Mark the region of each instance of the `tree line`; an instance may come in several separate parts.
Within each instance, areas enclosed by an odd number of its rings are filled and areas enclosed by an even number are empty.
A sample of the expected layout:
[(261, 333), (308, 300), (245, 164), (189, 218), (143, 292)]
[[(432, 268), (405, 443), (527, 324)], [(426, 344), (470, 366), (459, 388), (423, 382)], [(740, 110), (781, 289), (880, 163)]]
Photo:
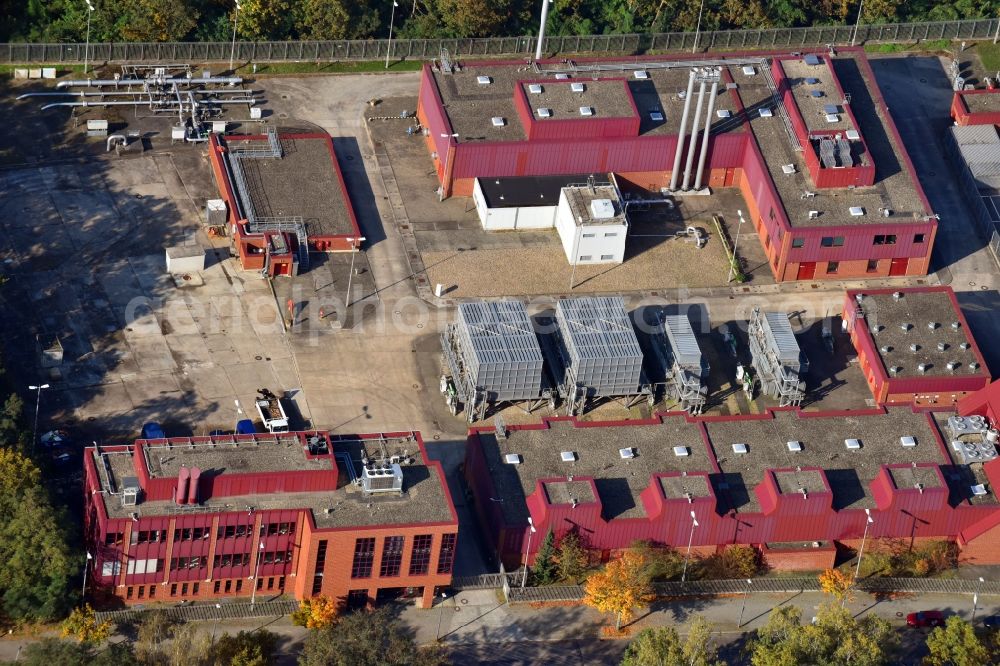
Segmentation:
[[(91, 41), (231, 41), (235, 18), (237, 37), (242, 40), (326, 40), (387, 38), (391, 18), (396, 38), (440, 38), (531, 35), (536, 34), (542, 0), (239, 0), (238, 12), (235, 0), (89, 0), (95, 11), (91, 13), (85, 0), (0, 0), (0, 41), (83, 42), (86, 37), (89, 12)], [(549, 35), (573, 35), (692, 31), (700, 24), (702, 30), (755, 29), (855, 23), (860, 8), (863, 23), (958, 20), (996, 17), (1000, 11), (1000, 0), (865, 0), (862, 9), (860, 0), (555, 0), (550, 6), (547, 30)]]

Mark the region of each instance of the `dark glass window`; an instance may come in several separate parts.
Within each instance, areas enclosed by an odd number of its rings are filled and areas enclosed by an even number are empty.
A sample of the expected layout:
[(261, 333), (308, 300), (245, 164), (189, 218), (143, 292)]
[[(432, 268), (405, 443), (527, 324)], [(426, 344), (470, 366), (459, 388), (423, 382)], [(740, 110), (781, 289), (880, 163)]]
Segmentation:
[(374, 537), (356, 539), (356, 543), (351, 573), (351, 578), (371, 578), (374, 558), (375, 541)]
[(457, 534), (452, 533), (443, 535), (439, 553), (437, 572), (439, 574), (447, 574), (452, 572), (455, 555), (455, 550), (457, 538)]
[(433, 535), (416, 535), (414, 539), (411, 553), (411, 557), (409, 571), (409, 575), (423, 575), (428, 573)]
[(383, 550), (380, 567), (380, 577), (392, 577), (400, 574), (405, 537), (401, 536), (389, 536), (384, 538)]

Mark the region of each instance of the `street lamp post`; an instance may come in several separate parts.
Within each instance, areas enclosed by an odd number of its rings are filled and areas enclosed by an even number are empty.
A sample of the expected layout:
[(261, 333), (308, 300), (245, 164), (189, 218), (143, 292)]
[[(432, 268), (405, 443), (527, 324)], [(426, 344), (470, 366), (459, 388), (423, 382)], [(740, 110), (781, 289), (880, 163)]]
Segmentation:
[(264, 542), (260, 540), (256, 561), (255, 572), (252, 578), (252, 587), (251, 608), (254, 608), (260, 566), (264, 547)]
[(552, 3), (555, 0), (542, 0), (542, 6), (538, 39), (536, 46), (535, 59), (536, 61), (541, 59), (542, 57), (544, 46), (545, 33), (548, 11), (548, 5)]
[[(448, 145), (446, 147), (446, 151), (442, 178), (447, 179), (448, 175), (448, 162), (450, 154), (450, 146), (451, 142), (450, 139), (459, 137), (459, 133), (441, 133), (440, 137), (449, 139)], [(443, 200), (445, 189), (444, 181), (442, 182), (439, 189), (439, 202)]]
[(49, 388), (51, 385), (47, 384), (35, 385), (29, 385), (29, 390), (36, 390), (36, 407), (34, 417), (32, 436), (32, 450), (34, 451), (36, 444), (38, 421), (39, 416), (40, 396), (41, 390)]
[(686, 574), (693, 541), (693, 535), (695, 530), (699, 525), (698, 521), (697, 521), (695, 512), (692, 510), (690, 514), (692, 520), (691, 531), (690, 529), (689, 539), (682, 571), (682, 576), (681, 583), (683, 584), (686, 580)]
[(862, 542), (859, 550), (858, 557), (854, 579), (856, 583), (859, 576), (864, 549), (869, 528), (874, 522), (873, 517), (872, 519), (870, 509), (865, 509), (866, 517), (865, 529), (864, 530)]
[(973, 596), (973, 606), (972, 615), (970, 623), (974, 623), (976, 618), (978, 601), (978, 596), (981, 584), (985, 582), (983, 577), (979, 577), (976, 587), (976, 590)]
[(747, 587), (744, 592), (738, 624), (738, 628), (742, 628), (743, 624), (742, 620), (744, 615), (745, 607), (749, 591), (752, 585), (752, 579), (746, 579)]
[(91, 15), (96, 10), (90, 0), (86, 0), (86, 4), (88, 9), (87, 17), (86, 40), (84, 62), (84, 68), (83, 72), (85, 76), (88, 71), (89, 49), (89, 39), (90, 35)]
[(240, 8), (240, 4), (239, 0), (236, 0), (235, 5), (233, 28), (233, 33), (230, 59), (229, 64), (229, 68), (230, 72), (233, 72), (235, 52), (235, 46), (237, 33), (238, 17), (238, 13)]
[(346, 240), (354, 246), (351, 257), (351, 261), (348, 279), (347, 290), (345, 297), (345, 319), (346, 317), (346, 310), (351, 304), (351, 289), (354, 267), (355, 256), (359, 248), (360, 244), (367, 239), (364, 237), (350, 237)]
[(700, 26), (702, 18), (704, 5), (704, 0), (701, 0), (697, 23), (695, 36), (694, 43), (692, 49), (692, 53), (696, 53), (700, 34)]
[(390, 25), (386, 56), (385, 63), (385, 69), (389, 69), (389, 61), (391, 49), (392, 39), (392, 35), (394, 19), (394, 14), (395, 10), (398, 6), (397, 0), (393, 0), (393, 5), (391, 11)]
[(520, 587), (523, 589), (526, 585), (528, 566), (528, 560), (531, 540), (531, 536), (537, 531), (533, 523), (533, 519), (529, 515), (528, 519), (529, 525), (529, 530), (526, 542), (523, 565), (524, 568)]
[(739, 224), (738, 222), (737, 232), (733, 248), (733, 257), (730, 266), (729, 276), (727, 281), (731, 282), (733, 280), (738, 258), (737, 250), (742, 226), (744, 224), (745, 220), (743, 216), (742, 210), (738, 210)]
[(855, 25), (853, 31), (852, 30), (851, 46), (855, 46), (857, 34), (863, 11), (864, 0), (861, 0)]
[(439, 614), (439, 621), (437, 626), (436, 637), (436, 641), (440, 642), (440, 631), (443, 618), (444, 607), (443, 605), (447, 598), (446, 592), (442, 591), (441, 594), (441, 598)]
[[(216, 615), (211, 638), (211, 644), (214, 648), (214, 643), (218, 625), (220, 612), (216, 612)], [(218, 611), (221, 611), (221, 604), (216, 602), (215, 607)]]
[(86, 558), (83, 573), (82, 596), (81, 601), (85, 600), (86, 595), (87, 579), (87, 575), (90, 562), (93, 558), (92, 554), (88, 551), (86, 554)]

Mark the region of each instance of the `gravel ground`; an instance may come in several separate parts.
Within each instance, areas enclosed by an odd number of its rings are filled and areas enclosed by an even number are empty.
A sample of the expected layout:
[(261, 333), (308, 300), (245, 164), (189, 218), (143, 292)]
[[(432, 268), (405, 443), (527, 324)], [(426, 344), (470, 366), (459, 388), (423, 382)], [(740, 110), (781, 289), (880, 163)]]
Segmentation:
[(622, 265), (596, 265), (578, 266), (574, 276), (561, 247), (554, 243), (550, 246), (509, 249), (468, 250), (463, 252), (424, 252), (423, 257), (431, 283), (445, 284), (449, 297), (485, 297), (535, 295), (568, 292), (571, 278), (576, 282), (572, 293), (610, 292), (675, 288), (683, 285), (694, 288), (725, 284), (727, 276), (727, 264), (721, 244), (712, 233), (707, 246), (698, 250), (693, 243), (678, 240), (654, 239), (629, 239), (627, 260)]

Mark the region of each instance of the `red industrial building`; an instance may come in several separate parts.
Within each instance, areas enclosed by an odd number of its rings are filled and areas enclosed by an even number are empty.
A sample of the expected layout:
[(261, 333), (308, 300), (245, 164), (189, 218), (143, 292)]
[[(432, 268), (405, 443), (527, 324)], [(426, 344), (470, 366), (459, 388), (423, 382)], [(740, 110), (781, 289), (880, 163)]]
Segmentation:
[[(475, 178), (612, 172), (624, 184), (657, 193), (703, 188), (738, 187), (777, 280), (926, 275), (938, 225), (861, 49), (849, 49), (833, 57), (827, 53), (716, 54), (702, 65), (680, 57), (654, 56), (617, 60), (539, 61), (531, 65), (507, 61), (436, 62), (423, 68), (417, 111), (444, 195), (471, 196)], [(701, 117), (706, 83), (702, 83), (692, 110), (696, 77), (712, 81), (707, 113)]]
[[(551, 529), (557, 538), (571, 531), (604, 559), (642, 539), (707, 555), (734, 543), (758, 546), (771, 566), (781, 569), (817, 569), (832, 566), (839, 547), (857, 548), (870, 511), (869, 539), (948, 539), (959, 544), (964, 562), (1000, 564), (1000, 550), (981, 546), (1000, 543), (1000, 506), (994, 493), (1000, 482), (1000, 465), (988, 422), (976, 422), (969, 433), (952, 434), (949, 414), (923, 412), (907, 407), (813, 414), (786, 407), (748, 416), (692, 417), (683, 413), (663, 414), (647, 421), (581, 422), (567, 418), (548, 419), (538, 425), (509, 427), (501, 434), (493, 428), (474, 429), (469, 436), (465, 472), (487, 540), (505, 566), (511, 568), (532, 560), (541, 538), (532, 539), (526, 555), (529, 519), (541, 535)], [(992, 415), (1000, 409), (995, 389)], [(969, 458), (962, 458), (962, 445), (970, 448)]]
[(951, 107), (951, 115), (956, 124), (960, 126), (973, 125), (993, 125), (1000, 124), (1000, 89), (994, 88), (955, 91)]
[(457, 515), (439, 462), (429, 462), (419, 433), (409, 432), (345, 437), (322, 432), (295, 432), (278, 434), (232, 435), (135, 441), (134, 445), (90, 448), (85, 451), (85, 536), (88, 552), (94, 555), (89, 579), (97, 589), (128, 604), (286, 594), (301, 599), (321, 594), (345, 600), (352, 607), (387, 598), (413, 597), (429, 608), (436, 589), (450, 584), (457, 543)]
[(881, 404), (914, 404), (919, 406), (952, 405), (962, 398), (988, 386), (991, 376), (952, 289), (945, 286), (894, 289), (850, 290), (846, 292), (842, 317), (858, 355), (859, 365), (877, 402)]
[(277, 134), (273, 132), (257, 136), (211, 135), (209, 149), (210, 162), (219, 191), (226, 205), (230, 233), (244, 270), (263, 270), (270, 276), (294, 274), (308, 263), (308, 252), (358, 251), (361, 243), (360, 231), (330, 136), (325, 134)]

